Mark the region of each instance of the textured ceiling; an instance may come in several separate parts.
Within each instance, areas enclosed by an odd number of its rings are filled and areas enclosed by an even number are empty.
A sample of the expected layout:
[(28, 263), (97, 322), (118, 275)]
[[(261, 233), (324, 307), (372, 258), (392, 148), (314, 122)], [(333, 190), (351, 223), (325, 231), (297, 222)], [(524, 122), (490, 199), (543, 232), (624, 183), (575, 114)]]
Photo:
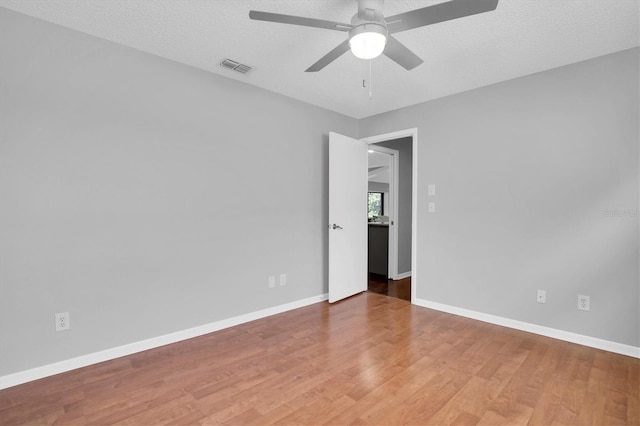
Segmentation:
[[(369, 100), (369, 88), (363, 88), (363, 78), (368, 80), (369, 61), (358, 60), (349, 52), (316, 74), (303, 71), (346, 38), (346, 33), (319, 29), (249, 20), (248, 14), (251, 9), (348, 22), (358, 7), (355, 0), (108, 0), (0, 0), (0, 6), (160, 56), (273, 91), (356, 118), (361, 118), (548, 69), (622, 50), (640, 45), (640, 0), (501, 0), (495, 11), (399, 33), (395, 36), (426, 62), (409, 72), (383, 56), (371, 61), (373, 98)], [(442, 2), (432, 0), (386, 0), (384, 12), (386, 16)], [(219, 66), (220, 60), (226, 57), (256, 67), (250, 74), (242, 75)]]

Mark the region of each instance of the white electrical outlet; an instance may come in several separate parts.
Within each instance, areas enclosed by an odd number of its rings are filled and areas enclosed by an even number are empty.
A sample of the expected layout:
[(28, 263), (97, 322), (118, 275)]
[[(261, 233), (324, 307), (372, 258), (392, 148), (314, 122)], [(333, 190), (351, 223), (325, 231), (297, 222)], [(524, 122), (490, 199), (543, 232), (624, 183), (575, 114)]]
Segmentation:
[(431, 213), (435, 213), (435, 202), (429, 202), (428, 205), (428, 212)]
[(275, 276), (269, 276), (268, 281), (268, 287), (271, 288), (275, 288), (276, 284), (275, 283)]
[(64, 312), (62, 313), (56, 313), (55, 316), (55, 328), (56, 332), (68, 330), (70, 329), (70, 317), (68, 312)]
[(589, 311), (590, 309), (590, 297), (588, 296), (582, 295), (578, 295), (578, 310)]
[(428, 187), (428, 196), (435, 196), (436, 194), (435, 184), (429, 184)]
[(285, 286), (286, 284), (286, 274), (280, 274), (279, 281), (280, 279), (280, 286)]
[(537, 302), (542, 304), (546, 303), (546, 291), (542, 290), (537, 290)]

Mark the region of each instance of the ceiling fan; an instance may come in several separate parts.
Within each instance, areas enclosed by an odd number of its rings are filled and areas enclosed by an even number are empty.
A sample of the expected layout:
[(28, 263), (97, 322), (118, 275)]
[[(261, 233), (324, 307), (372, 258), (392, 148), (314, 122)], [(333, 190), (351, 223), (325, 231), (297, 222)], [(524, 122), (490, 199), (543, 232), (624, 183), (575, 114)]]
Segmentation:
[(494, 10), (497, 6), (499, 0), (453, 0), (402, 13), (387, 17), (383, 15), (383, 0), (358, 0), (358, 11), (353, 17), (350, 24), (311, 18), (251, 10), (249, 14), (250, 19), (320, 28), (344, 32), (348, 32), (348, 38), (311, 66), (304, 72), (318, 72), (350, 49), (356, 57), (362, 59), (372, 59), (383, 53), (388, 57), (409, 71), (424, 62), (423, 60), (392, 36), (392, 34), (420, 27)]

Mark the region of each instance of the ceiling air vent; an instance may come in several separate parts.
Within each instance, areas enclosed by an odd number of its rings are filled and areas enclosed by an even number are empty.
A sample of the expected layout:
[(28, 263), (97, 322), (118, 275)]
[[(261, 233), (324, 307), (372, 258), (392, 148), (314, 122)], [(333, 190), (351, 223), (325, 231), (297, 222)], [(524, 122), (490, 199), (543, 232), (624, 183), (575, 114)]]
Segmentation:
[(233, 60), (226, 58), (227, 59), (223, 59), (220, 63), (221, 66), (240, 73), (245, 74), (252, 70), (252, 67), (248, 65), (242, 64)]

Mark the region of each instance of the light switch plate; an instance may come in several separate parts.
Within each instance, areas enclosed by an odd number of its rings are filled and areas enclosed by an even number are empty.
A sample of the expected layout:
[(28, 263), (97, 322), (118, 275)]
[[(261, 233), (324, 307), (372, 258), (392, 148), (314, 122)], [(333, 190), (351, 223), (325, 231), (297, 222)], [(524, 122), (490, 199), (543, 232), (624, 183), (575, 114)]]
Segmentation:
[(434, 196), (436, 195), (436, 191), (435, 184), (429, 184), (428, 187), (428, 195), (430, 196)]

